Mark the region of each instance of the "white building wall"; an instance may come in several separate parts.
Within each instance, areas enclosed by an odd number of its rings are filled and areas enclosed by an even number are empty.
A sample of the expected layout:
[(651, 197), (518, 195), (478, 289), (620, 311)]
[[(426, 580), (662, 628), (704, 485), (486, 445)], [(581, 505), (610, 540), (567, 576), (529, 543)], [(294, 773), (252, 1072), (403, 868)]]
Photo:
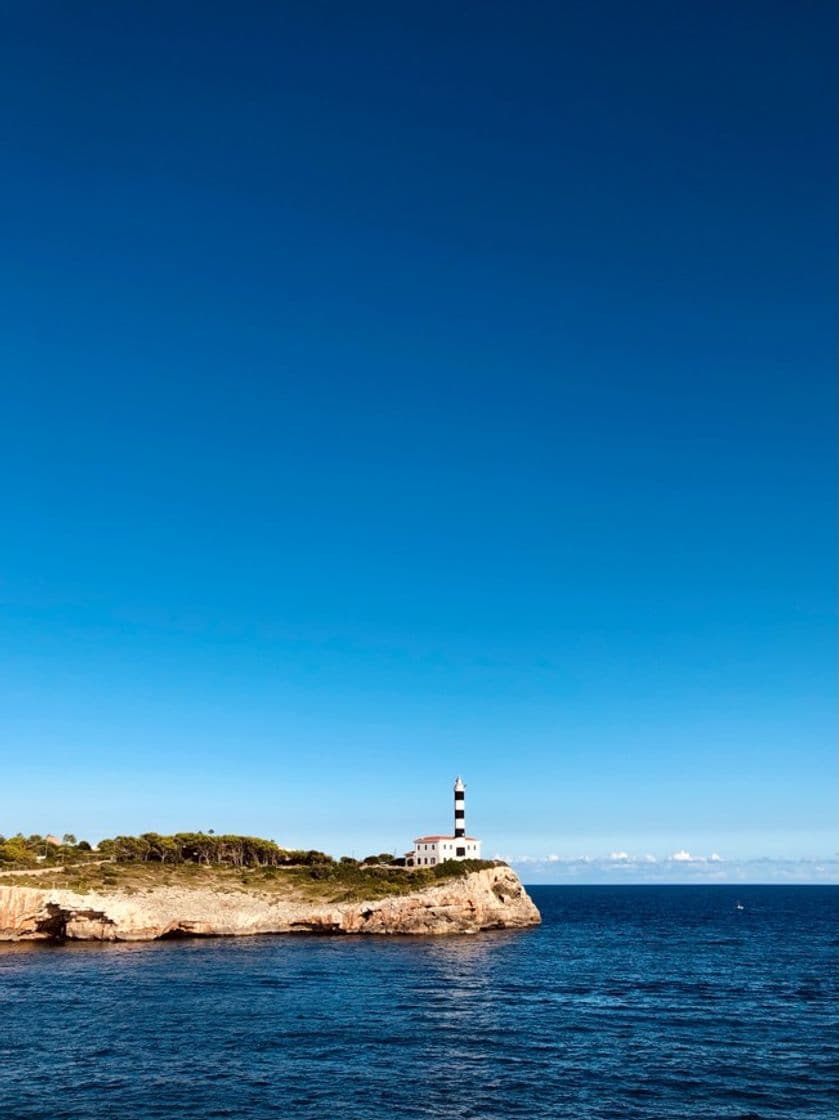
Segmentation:
[[(481, 841), (473, 839), (465, 838), (445, 837), (437, 840), (415, 841), (414, 849), (412, 854), (415, 866), (433, 866), (446, 860), (461, 859), (481, 859)], [(457, 855), (458, 849), (465, 849), (465, 854)]]

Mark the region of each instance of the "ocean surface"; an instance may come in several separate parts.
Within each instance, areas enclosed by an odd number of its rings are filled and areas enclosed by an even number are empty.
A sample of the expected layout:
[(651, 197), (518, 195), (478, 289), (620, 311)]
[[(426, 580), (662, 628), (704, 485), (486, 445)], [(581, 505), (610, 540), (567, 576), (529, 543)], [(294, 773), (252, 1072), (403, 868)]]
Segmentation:
[(297, 936), (171, 941), (136, 945), (0, 946), (0, 1119), (5, 1120), (144, 1120), (224, 1117), (389, 1120), (397, 1118), (657, 1118), (832, 1118), (839, 1116), (838, 889), (821, 887), (531, 887), (545, 923), (538, 929), (442, 939), (392, 939)]

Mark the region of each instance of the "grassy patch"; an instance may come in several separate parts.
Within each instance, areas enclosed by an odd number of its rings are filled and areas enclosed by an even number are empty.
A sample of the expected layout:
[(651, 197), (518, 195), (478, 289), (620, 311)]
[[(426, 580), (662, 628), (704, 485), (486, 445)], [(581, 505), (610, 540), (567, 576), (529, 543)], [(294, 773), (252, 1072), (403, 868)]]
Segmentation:
[(243, 868), (217, 867), (188, 863), (168, 865), (157, 863), (106, 863), (82, 868), (72, 866), (40, 875), (0, 876), (0, 884), (48, 889), (59, 888), (82, 893), (144, 893), (164, 887), (252, 893), (299, 901), (335, 902), (373, 900), (405, 894), (497, 865), (493, 861), (447, 861), (434, 867), (411, 870), (381, 866), (354, 866), (334, 862), (322, 866)]

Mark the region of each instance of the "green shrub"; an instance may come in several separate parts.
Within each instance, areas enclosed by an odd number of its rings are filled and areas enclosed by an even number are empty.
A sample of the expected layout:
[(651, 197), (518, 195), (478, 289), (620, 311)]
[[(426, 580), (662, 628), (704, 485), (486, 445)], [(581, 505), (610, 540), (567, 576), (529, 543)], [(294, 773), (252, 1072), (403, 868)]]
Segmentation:
[(446, 860), (434, 866), (430, 869), (434, 878), (464, 877), (473, 872), (497, 866), (497, 861), (486, 861), (474, 859), (464, 860)]
[(24, 866), (33, 866), (38, 862), (34, 853), (28, 849), (22, 837), (13, 837), (0, 846), (0, 863), (17, 864)]

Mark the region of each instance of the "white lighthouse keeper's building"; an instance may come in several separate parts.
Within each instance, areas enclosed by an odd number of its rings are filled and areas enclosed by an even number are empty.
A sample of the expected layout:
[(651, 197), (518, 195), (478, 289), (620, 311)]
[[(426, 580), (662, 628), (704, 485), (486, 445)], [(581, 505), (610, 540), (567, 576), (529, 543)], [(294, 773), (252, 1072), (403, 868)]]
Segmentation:
[(452, 835), (427, 835), (415, 839), (413, 850), (407, 853), (405, 858), (406, 866), (410, 867), (433, 866), (447, 860), (481, 859), (481, 840), (466, 835), (465, 814), (465, 785), (458, 775), (454, 785), (454, 830)]

